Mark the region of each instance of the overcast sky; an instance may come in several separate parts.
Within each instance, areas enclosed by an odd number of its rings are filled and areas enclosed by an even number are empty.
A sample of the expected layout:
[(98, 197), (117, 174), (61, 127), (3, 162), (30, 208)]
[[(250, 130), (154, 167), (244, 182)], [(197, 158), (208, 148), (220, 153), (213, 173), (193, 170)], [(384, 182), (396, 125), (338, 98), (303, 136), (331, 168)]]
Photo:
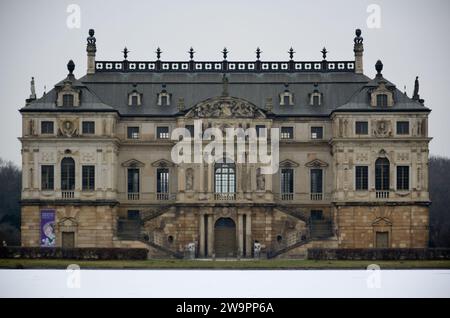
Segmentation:
[[(367, 1), (357, 0), (327, 1), (271, 0), (248, 1), (238, 0), (216, 1), (211, 0), (119, 1), (80, 1), (0, 0), (0, 32), (2, 43), (0, 53), (0, 134), (1, 138), (0, 157), (20, 164), (20, 145), (21, 123), (19, 111), (30, 94), (30, 77), (35, 76), (37, 95), (41, 96), (45, 87), (49, 90), (67, 74), (66, 64), (70, 58), (76, 63), (75, 76), (82, 77), (86, 70), (86, 39), (89, 28), (95, 28), (97, 41), (97, 60), (122, 60), (121, 50), (126, 45), (130, 51), (129, 60), (155, 60), (155, 47), (160, 46), (163, 51), (162, 60), (187, 60), (189, 47), (194, 46), (197, 60), (221, 60), (220, 52), (225, 45), (230, 51), (229, 60), (254, 60), (256, 46), (262, 47), (262, 60), (288, 60), (287, 50), (292, 46), (296, 51), (295, 60), (321, 60), (321, 48), (326, 45), (329, 60), (352, 60), (354, 29), (360, 27), (364, 38), (364, 73), (372, 78), (375, 74), (374, 65), (378, 58), (384, 62), (383, 75), (403, 91), (405, 84), (410, 97), (416, 75), (420, 76), (420, 94), (431, 111), (428, 133), (434, 138), (430, 146), (432, 154), (450, 156), (450, 63), (449, 59), (450, 1), (444, 0), (412, 1)], [(68, 28), (67, 20), (70, 15), (67, 11), (70, 3), (80, 7), (80, 27)], [(368, 17), (375, 17), (371, 4), (380, 5), (380, 27), (367, 22)]]

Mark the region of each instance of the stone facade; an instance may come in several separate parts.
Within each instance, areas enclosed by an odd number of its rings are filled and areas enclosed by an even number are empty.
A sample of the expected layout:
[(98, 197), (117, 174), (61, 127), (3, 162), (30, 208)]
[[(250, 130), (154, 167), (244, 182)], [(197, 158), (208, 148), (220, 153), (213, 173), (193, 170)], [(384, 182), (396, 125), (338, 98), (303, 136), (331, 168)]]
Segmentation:
[[(54, 246), (99, 247), (148, 247), (150, 257), (228, 257), (252, 257), (257, 256), (304, 257), (307, 247), (350, 248), (395, 247), (425, 247), (428, 243), (428, 142), (427, 119), (429, 111), (418, 97), (418, 85), (412, 100), (381, 76), (382, 65), (377, 63), (377, 76), (372, 80), (362, 74), (362, 37), (355, 37), (355, 62), (296, 62), (280, 63), (267, 74), (261, 61), (242, 64), (247, 70), (234, 73), (228, 61), (213, 63), (214, 67), (227, 67), (231, 79), (221, 74), (201, 74), (193, 60), (186, 64), (188, 75), (176, 72), (174, 68), (185, 64), (154, 62), (157, 74), (151, 70), (132, 73), (148, 66), (144, 63), (95, 61), (96, 43), (91, 30), (88, 40), (88, 71), (86, 76), (78, 80), (72, 75), (74, 64), (69, 62), (69, 76), (40, 99), (30, 98), (22, 110), (22, 238), (23, 247), (42, 245), (42, 211), (53, 212)], [(177, 141), (169, 138), (174, 129), (192, 127), (201, 119), (204, 128), (274, 128), (281, 132), (279, 147), (279, 169), (275, 174), (261, 175), (262, 163), (232, 163), (231, 191), (221, 191), (220, 178), (231, 178), (217, 175), (224, 163), (173, 163), (171, 152)], [(261, 74), (254, 74), (250, 65), (254, 66)]]

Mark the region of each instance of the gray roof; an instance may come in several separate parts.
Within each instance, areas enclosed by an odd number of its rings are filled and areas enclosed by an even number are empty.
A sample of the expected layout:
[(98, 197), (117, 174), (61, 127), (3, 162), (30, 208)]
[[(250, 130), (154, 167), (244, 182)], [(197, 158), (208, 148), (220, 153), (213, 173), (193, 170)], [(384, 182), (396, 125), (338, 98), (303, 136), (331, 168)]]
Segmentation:
[[(36, 111), (111, 111), (117, 112), (122, 116), (171, 116), (178, 113), (177, 103), (179, 98), (183, 98), (186, 110), (206, 99), (221, 95), (223, 86), (221, 73), (143, 72), (98, 72), (83, 77), (73, 82), (74, 86), (81, 90), (81, 106), (74, 108), (68, 108), (64, 109), (56, 106), (56, 89), (52, 90), (40, 98), (21, 109), (21, 112)], [(334, 111), (375, 111), (370, 107), (368, 93), (375, 82), (365, 75), (352, 72), (291, 72), (263, 73), (231, 73), (227, 75), (229, 83), (228, 87), (229, 95), (247, 100), (261, 108), (265, 108), (267, 98), (273, 98), (273, 113), (277, 116), (328, 116)], [(429, 111), (429, 109), (395, 89), (394, 93), (395, 105), (390, 109), (394, 111), (412, 110), (417, 111)], [(285, 83), (289, 83), (288, 90), (294, 94), (294, 105), (279, 106), (279, 94), (285, 90)], [(157, 95), (162, 89), (163, 83), (172, 97), (171, 106), (157, 106)], [(313, 92), (315, 83), (323, 97), (321, 106), (309, 106), (309, 94)], [(128, 106), (128, 94), (135, 89), (143, 96), (141, 106)], [(67, 78), (56, 85), (62, 85)]]

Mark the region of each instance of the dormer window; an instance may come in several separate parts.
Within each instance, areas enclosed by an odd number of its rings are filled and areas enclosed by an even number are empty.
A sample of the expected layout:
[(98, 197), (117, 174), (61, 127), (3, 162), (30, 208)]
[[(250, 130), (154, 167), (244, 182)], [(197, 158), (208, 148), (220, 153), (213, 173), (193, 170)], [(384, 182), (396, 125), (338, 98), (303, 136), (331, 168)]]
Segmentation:
[(128, 100), (128, 105), (131, 106), (140, 106), (142, 103), (142, 94), (138, 93), (135, 89), (133, 92), (129, 93)]
[(287, 84), (285, 84), (285, 91), (279, 94), (280, 104), (281, 106), (286, 105), (294, 105), (293, 99), (293, 95), (289, 90), (289, 85)]
[(313, 92), (309, 94), (309, 104), (312, 106), (320, 106), (322, 103), (322, 93), (319, 92), (318, 87), (318, 83), (314, 84), (314, 88)]
[(165, 83), (162, 85), (162, 89), (160, 93), (158, 93), (158, 99), (157, 104), (160, 106), (170, 106), (171, 102), (171, 94), (167, 92)]

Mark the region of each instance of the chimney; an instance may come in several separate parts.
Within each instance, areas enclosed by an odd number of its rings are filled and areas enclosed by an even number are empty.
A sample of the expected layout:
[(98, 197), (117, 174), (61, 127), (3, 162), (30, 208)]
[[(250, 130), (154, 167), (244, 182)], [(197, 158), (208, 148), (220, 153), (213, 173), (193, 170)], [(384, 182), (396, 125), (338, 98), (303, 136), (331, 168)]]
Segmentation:
[(363, 37), (361, 37), (361, 30), (356, 28), (355, 32), (356, 36), (354, 39), (354, 43), (355, 63), (355, 73), (359, 74), (363, 74), (363, 53), (364, 49), (363, 46)]
[(87, 50), (86, 48), (87, 54), (87, 74), (94, 74), (95, 72), (95, 65), (96, 45), (96, 38), (94, 37), (94, 33), (95, 33), (94, 29), (90, 29), (89, 32), (89, 36), (87, 39)]

